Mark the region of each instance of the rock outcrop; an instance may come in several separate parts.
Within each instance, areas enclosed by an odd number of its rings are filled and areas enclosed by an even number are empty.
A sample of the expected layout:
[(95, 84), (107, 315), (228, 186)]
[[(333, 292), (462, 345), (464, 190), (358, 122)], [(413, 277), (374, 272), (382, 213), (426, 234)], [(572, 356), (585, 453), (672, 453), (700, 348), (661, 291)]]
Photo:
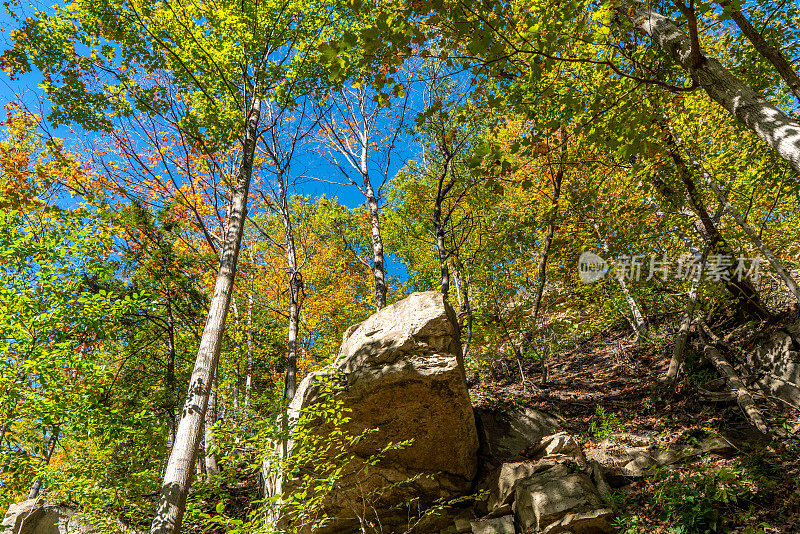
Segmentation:
[(88, 520), (72, 508), (51, 503), (39, 498), (19, 502), (11, 505), (3, 518), (1, 534), (90, 534), (98, 532), (114, 532), (122, 534), (139, 534), (132, 529), (115, 520), (108, 520), (101, 526)]
[(766, 394), (778, 397), (796, 407), (800, 407), (800, 320), (787, 325), (784, 329), (772, 333), (753, 351), (747, 353), (747, 365), (754, 375), (757, 383)]
[(667, 467), (701, 456), (720, 458), (728, 457), (735, 451), (735, 447), (727, 440), (720, 436), (707, 436), (689, 443), (669, 445), (659, 442), (654, 435), (642, 435), (626, 432), (612, 434), (586, 452), (589, 462), (597, 462), (612, 487), (620, 487), (640, 478), (650, 476), (655, 469)]
[(489, 490), (485, 501), (488, 512), (482, 519), (472, 523), (472, 534), (487, 532), (545, 532), (549, 534), (566, 533), (582, 534), (613, 532), (611, 522), (613, 514), (606, 501), (610, 492), (599, 465), (588, 461), (576, 439), (562, 431), (541, 438), (528, 444), (521, 453), (529, 459), (503, 463), (483, 483), (483, 488)]
[[(310, 374), (301, 383), (289, 410), (295, 415), (318, 402), (325, 382), (335, 382), (334, 395), (348, 413), (349, 419), (340, 430), (352, 436), (367, 435), (349, 451), (352, 455), (341, 475), (340, 489), (326, 499), (326, 514), (332, 518), (331, 531), (344, 532), (357, 525), (365, 494), (373, 496), (366, 508), (387, 510), (391, 507), (413, 502), (423, 506), (436, 500), (458, 497), (469, 493), (477, 468), (478, 440), (472, 408), (466, 386), (456, 314), (439, 292), (415, 293), (381, 310), (362, 323), (350, 328), (345, 334), (336, 364), (332, 368)], [(389, 443), (399, 443), (412, 440), (407, 446), (388, 451), (365, 472), (364, 465)], [(398, 515), (407, 516), (409, 511), (400, 509)]]
[(521, 459), (525, 450), (533, 444), (540, 443), (543, 437), (554, 433), (560, 426), (558, 419), (552, 415), (542, 411), (526, 407), (515, 407), (504, 410), (492, 410), (485, 408), (476, 408), (475, 417), (481, 445), (479, 453), (482, 457), (491, 462), (511, 461)]
[[(304, 378), (290, 407), (290, 416), (295, 420), (332, 398), (347, 412), (348, 419), (335, 429), (322, 419), (312, 425), (313, 434), (323, 438), (335, 431), (361, 438), (338, 460), (342, 469), (334, 488), (327, 493), (321, 504), (327, 522), (311, 530), (318, 534), (372, 531), (377, 523), (381, 532), (407, 532), (415, 520), (413, 532), (423, 534), (507, 534), (533, 532), (588, 534), (612, 532), (612, 512), (607, 503), (610, 492), (599, 463), (588, 461), (575, 438), (559, 430), (557, 417), (531, 408), (520, 407), (499, 411), (472, 409), (466, 385), (456, 315), (439, 292), (417, 293), (380, 311), (362, 323), (347, 330), (335, 365)], [(295, 491), (299, 477), (313, 474), (319, 467), (309, 463), (301, 467), (297, 479), (288, 482), (287, 491)], [(471, 498), (448, 508), (437, 505), (467, 496)], [(385, 450), (387, 444), (411, 441), (401, 448)]]

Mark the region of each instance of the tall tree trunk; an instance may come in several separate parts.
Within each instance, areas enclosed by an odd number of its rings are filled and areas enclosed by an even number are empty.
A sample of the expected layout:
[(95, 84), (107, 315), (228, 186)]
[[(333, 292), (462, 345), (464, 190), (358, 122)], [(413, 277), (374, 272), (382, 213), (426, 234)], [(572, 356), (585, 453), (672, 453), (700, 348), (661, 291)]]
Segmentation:
[(300, 306), (301, 276), (298, 270), (295, 241), (293, 231), (287, 189), (283, 176), (279, 176), (280, 207), (286, 242), (287, 265), (289, 274), (289, 288), (290, 298), (288, 315), (287, 352), (287, 371), (285, 385), (285, 399), (288, 403), (293, 399), (297, 385), (297, 337), (299, 322)]
[[(680, 152), (681, 140), (675, 136), (666, 117), (660, 126), (665, 136), (665, 140), (669, 148), (669, 154), (674, 163), (684, 187), (684, 197), (694, 215), (694, 225), (697, 231), (703, 238), (712, 253), (733, 256), (732, 250), (718, 230), (717, 225), (708, 212), (694, 182), (691, 171)], [(726, 289), (737, 301), (739, 308), (749, 316), (759, 319), (764, 319), (770, 316), (769, 312), (763, 305), (757, 292), (750, 282), (745, 279), (739, 280), (730, 276), (728, 280), (723, 280)], [(681, 204), (678, 194), (662, 181), (656, 178), (654, 182), (657, 188), (672, 204), (677, 206)]]
[[(280, 422), (283, 438), (275, 444), (279, 464), (289, 456), (289, 442), (288, 437), (290, 426), (288, 407), (295, 395), (297, 387), (297, 338), (301, 303), (302, 278), (298, 269), (295, 244), (286, 184), (283, 175), (279, 173), (278, 177), (279, 193), (279, 210), (284, 228), (287, 264), (289, 275), (289, 305), (287, 337), (287, 366), (284, 391), (284, 400), (286, 407), (280, 415)], [(276, 471), (269, 458), (265, 458), (262, 463), (262, 474), (264, 478), (264, 492), (267, 497), (275, 499), (264, 520), (268, 526), (280, 519), (279, 509), (283, 503), (284, 472)]]
[[(236, 364), (236, 380), (234, 384), (233, 404), (234, 410), (238, 417), (239, 412), (240, 382), (240, 367), (241, 355), (243, 351), (241, 344), (237, 344), (237, 354), (235, 358)], [(234, 312), (235, 330), (238, 336), (240, 329), (240, 320), (238, 307), (235, 295), (232, 298), (232, 307)]]
[(445, 230), (441, 222), (437, 220), (440, 216), (441, 208), (439, 204), (437, 204), (434, 211), (434, 215), (436, 228), (436, 240), (438, 257), (440, 265), (441, 285), (441, 291), (447, 301), (449, 296), (450, 278), (448, 263), (448, 255), (445, 242)]
[[(236, 418), (238, 414), (239, 410), (239, 385), (241, 378), (241, 373), (240, 362), (236, 358), (235, 367), (235, 372), (233, 392), (233, 408), (234, 418)], [(225, 414), (223, 414), (223, 419), (225, 418)]]
[[(800, 78), (786, 59), (779, 50), (769, 44), (763, 36), (752, 25), (742, 12), (733, 8), (729, 12), (731, 17), (756, 50), (773, 65), (797, 100), (800, 104)], [(729, 0), (722, 0), (718, 3), (726, 8), (732, 4)]]
[(205, 473), (208, 479), (220, 473), (220, 469), (218, 463), (216, 453), (210, 451), (213, 445), (213, 429), (217, 416), (217, 397), (218, 373), (214, 372), (213, 386), (210, 391), (208, 403), (204, 420), (204, 430), (205, 452), (204, 460), (205, 468)]
[[(448, 265), (449, 254), (446, 247), (445, 236), (446, 238), (446, 228), (448, 221), (442, 217), (442, 205), (447, 195), (455, 184), (455, 178), (451, 164), (452, 156), (447, 149), (445, 141), (442, 145), (445, 158), (445, 162), (443, 170), (438, 180), (436, 196), (434, 201), (433, 220), (437, 250), (440, 265), (441, 283), (441, 291), (446, 300), (449, 296), (450, 276)], [(445, 182), (449, 175), (449, 179), (447, 183)]]
[(617, 279), (630, 310), (633, 318), (632, 324), (638, 337), (645, 335), (647, 330), (643, 315), (638, 305), (630, 292), (624, 279), (621, 275)]
[(211, 301), (194, 368), (190, 380), (187, 396), (176, 434), (176, 441), (169, 458), (154, 518), (151, 525), (151, 534), (179, 534), (192, 474), (191, 470), (196, 459), (203, 427), (203, 422), (211, 386), (211, 380), (218, 363), (221, 340), (230, 303), (246, 213), (261, 106), (261, 99), (254, 97), (246, 118), (241, 162), (232, 197), (231, 210), (220, 257), (220, 264)]
[(367, 194), (367, 202), (369, 210), (370, 220), (371, 243), (373, 254), (373, 264), (372, 268), (375, 287), (376, 310), (380, 310), (386, 306), (386, 299), (387, 291), (385, 277), (384, 254), (380, 227), (378, 202), (370, 181), (369, 176), (366, 172), (366, 161), (364, 161), (362, 169), (365, 191)]
[(750, 129), (796, 170), (800, 173), (800, 123), (788, 116), (737, 78), (716, 59), (699, 49), (699, 61), (693, 58), (691, 39), (670, 19), (657, 13), (641, 2), (628, 0), (621, 4), (621, 15), (630, 18), (635, 28), (647, 34), (655, 44), (688, 72), (713, 100)]
[(763, 434), (768, 434), (768, 428), (750, 392), (733, 367), (714, 346), (707, 345), (704, 350), (704, 357), (715, 366), (720, 373), (724, 376), (727, 382), (727, 386), (735, 395), (738, 403), (749, 419), (752, 424)]
[[(51, 435), (44, 459), (44, 465), (48, 465), (57, 444), (59, 438), (60, 428), (59, 426), (55, 426), (52, 434)], [(43, 477), (39, 476), (34, 482), (30, 490), (27, 499), (34, 499), (38, 497), (42, 487), (43, 481)]]
[(458, 255), (454, 255), (454, 280), (461, 295), (459, 310), (459, 314), (466, 317), (465, 338), (462, 351), (463, 358), (467, 356), (471, 343), (473, 331), (473, 320), (474, 314), (469, 293), (469, 276), (464, 274), (464, 267)]
[[(681, 173), (686, 190), (686, 195), (693, 210), (699, 218), (695, 222), (695, 227), (712, 251), (715, 253), (733, 257), (733, 251), (720, 233), (715, 223), (707, 211), (690, 174), (685, 171)], [(745, 279), (739, 280), (733, 277), (724, 281), (725, 287), (737, 300), (743, 311), (755, 318), (764, 319), (770, 316), (769, 312), (764, 307), (757, 292), (750, 282)]]
[(249, 406), (252, 386), (253, 364), (253, 329), (252, 325), (253, 315), (253, 304), (252, 277), (251, 280), (251, 288), (247, 294), (248, 303), (247, 334), (247, 356), (246, 369), (245, 392), (244, 404), (246, 410)]
[[(636, 333), (637, 337), (644, 335), (646, 332), (646, 325), (642, 314), (638, 305), (631, 295), (623, 276), (616, 277), (633, 317), (633, 321), (630, 321)], [(609, 249), (608, 243), (603, 240), (598, 223), (594, 223), (593, 227), (598, 238), (602, 245), (602, 250), (607, 254)], [(543, 378), (543, 383), (547, 382)]]

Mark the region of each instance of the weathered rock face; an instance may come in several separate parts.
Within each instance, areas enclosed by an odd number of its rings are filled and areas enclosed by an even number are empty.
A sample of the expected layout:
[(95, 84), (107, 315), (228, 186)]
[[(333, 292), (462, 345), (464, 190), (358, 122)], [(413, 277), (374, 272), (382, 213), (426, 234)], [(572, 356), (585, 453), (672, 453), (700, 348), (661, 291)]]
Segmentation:
[(573, 531), (575, 521), (583, 522), (584, 516), (593, 518), (597, 524), (593, 526), (597, 532), (611, 532), (610, 524), (611, 510), (605, 508), (601, 496), (587, 473), (572, 470), (565, 464), (557, 463), (543, 471), (520, 481), (517, 485), (514, 501), (514, 507), (518, 521), (524, 532), (529, 530), (552, 532)]
[(71, 510), (43, 503), (38, 499), (31, 499), (11, 505), (5, 515), (2, 524), (4, 534), (60, 534), (67, 531), (61, 525), (67, 522), (72, 515)]
[(543, 437), (553, 433), (560, 427), (559, 422), (554, 416), (532, 408), (522, 407), (518, 407), (502, 411), (479, 408), (475, 410), (475, 415), (481, 444), (480, 453), (489, 462), (497, 463), (522, 459), (524, 451), (533, 444), (539, 443)]
[[(333, 378), (338, 385), (335, 395), (349, 412), (350, 420), (342, 430), (354, 437), (367, 430), (377, 428), (353, 448), (354, 459), (346, 466), (342, 477), (353, 490), (360, 493), (411, 479), (415, 480), (380, 492), (381, 505), (404, 503), (416, 496), (422, 502), (468, 494), (476, 472), (478, 441), (473, 412), (466, 387), (456, 315), (438, 291), (415, 294), (378, 312), (362, 323), (350, 328), (345, 334), (337, 363), (334, 368), (310, 374), (302, 381), (290, 409), (295, 415), (318, 400), (323, 382)], [(329, 499), (327, 512), (342, 521), (335, 522), (337, 532), (347, 532), (344, 522), (353, 521), (353, 497), (343, 490)], [(368, 469), (369, 476), (361, 480), (352, 480), (362, 472), (364, 462), (387, 444), (400, 442), (413, 439), (409, 446), (387, 452), (377, 465)]]
[(795, 406), (800, 408), (800, 322), (795, 322), (786, 326), (786, 328), (773, 333), (754, 351), (748, 352), (748, 365), (757, 377), (757, 384), (768, 394), (781, 398)]
[(580, 445), (575, 438), (562, 431), (541, 438), (528, 444), (523, 451), (524, 461), (505, 462), (484, 481), (481, 489), (488, 490), (483, 519), (472, 523), (473, 534), (488, 532), (515, 532), (507, 529), (510, 521), (515, 526), (517, 532), (527, 532), (589, 534), (612, 532), (613, 513), (607, 504), (611, 491), (606, 482), (599, 464), (587, 460)]
[[(71, 508), (50, 503), (41, 499), (31, 499), (10, 505), (3, 519), (1, 534), (90, 534), (99, 530), (99, 526), (88, 521), (82, 515)], [(125, 534), (137, 534), (134, 530), (127, 527), (118, 521), (108, 520), (103, 527), (103, 532), (117, 532)]]

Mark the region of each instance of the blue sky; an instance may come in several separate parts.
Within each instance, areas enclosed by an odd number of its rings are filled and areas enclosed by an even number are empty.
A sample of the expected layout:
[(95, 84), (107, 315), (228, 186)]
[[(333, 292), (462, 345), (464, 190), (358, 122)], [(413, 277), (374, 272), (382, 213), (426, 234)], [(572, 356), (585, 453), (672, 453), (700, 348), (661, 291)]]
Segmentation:
[[(51, 107), (50, 103), (39, 86), (42, 81), (42, 76), (34, 72), (22, 75), (13, 81), (6, 73), (0, 73), (0, 106), (13, 101), (22, 103), (31, 111), (45, 117), (49, 114)], [(300, 181), (297, 193), (313, 196), (324, 195), (330, 198), (336, 198), (343, 204), (351, 208), (363, 203), (364, 199), (360, 192), (353, 186), (338, 186), (309, 179)], [(293, 170), (294, 174), (335, 180), (343, 182), (343, 177), (339, 171), (322, 157), (309, 153), (304, 153), (297, 160)], [(67, 125), (53, 129), (51, 125), (46, 125), (52, 136), (63, 139), (66, 145), (78, 148), (87, 145), (87, 140), (96, 134), (83, 131), (80, 127)], [(412, 143), (410, 139), (402, 139), (400, 145), (401, 149), (393, 157), (393, 162), (389, 174), (389, 178), (410, 159), (414, 158), (419, 148)], [(10, 32), (19, 27), (20, 23), (9, 16), (5, 9), (0, 9), (0, 49), (5, 50), (11, 47)], [(404, 279), (406, 275), (405, 268), (394, 257), (386, 257), (387, 275)], [(29, 16), (38, 10), (49, 11), (50, 5), (25, 3), (14, 8), (24, 16)], [(409, 120), (413, 122), (413, 116), (408, 116)], [(65, 203), (70, 203), (70, 199), (65, 199)]]

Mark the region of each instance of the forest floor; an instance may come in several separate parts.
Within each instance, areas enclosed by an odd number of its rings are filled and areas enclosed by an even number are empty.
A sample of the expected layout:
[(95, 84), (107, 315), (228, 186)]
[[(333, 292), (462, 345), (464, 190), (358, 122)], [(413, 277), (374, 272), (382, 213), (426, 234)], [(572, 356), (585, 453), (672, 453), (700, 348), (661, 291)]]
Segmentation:
[[(547, 383), (541, 384), (541, 366), (532, 365), (525, 368), (526, 384), (521, 384), (520, 367), (515, 360), (508, 362), (492, 380), (472, 387), (470, 391), (474, 404), (499, 406), (523, 405), (547, 411), (562, 418), (565, 429), (581, 439), (587, 451), (614, 434), (624, 432), (657, 437), (658, 442), (666, 447), (693, 444), (707, 437), (720, 436), (733, 445), (735, 452), (727, 457), (703, 457), (668, 468), (657, 468), (648, 478), (637, 480), (615, 492), (619, 533), (704, 534), (714, 532), (742, 534), (800, 533), (800, 414), (773, 406), (764, 412), (772, 428), (786, 428), (790, 438), (765, 437), (751, 426), (736, 403), (702, 402), (696, 386), (717, 377), (716, 370), (704, 363), (690, 348), (687, 358), (687, 371), (676, 390), (658, 385), (667, 368), (672, 348), (671, 336), (636, 343), (628, 331), (606, 332), (585, 343), (551, 358)], [(769, 329), (772, 325), (762, 324), (757, 330)]]

